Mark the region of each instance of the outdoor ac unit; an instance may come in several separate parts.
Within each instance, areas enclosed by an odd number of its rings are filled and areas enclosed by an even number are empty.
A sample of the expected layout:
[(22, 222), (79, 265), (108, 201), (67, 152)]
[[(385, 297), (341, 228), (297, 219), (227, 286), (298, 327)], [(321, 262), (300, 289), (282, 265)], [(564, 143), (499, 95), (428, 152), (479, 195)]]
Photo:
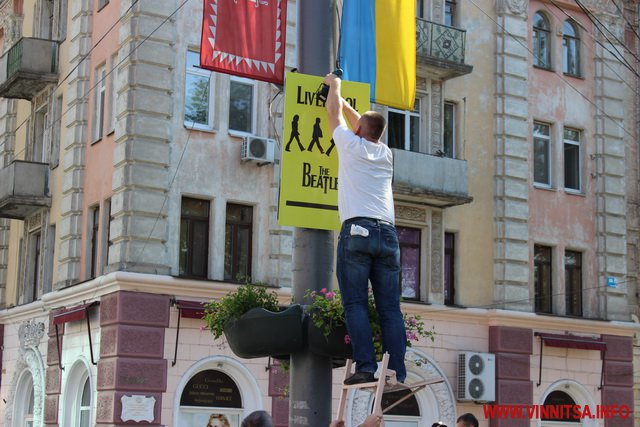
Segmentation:
[(241, 157), (242, 160), (250, 160), (263, 163), (273, 163), (275, 154), (275, 141), (272, 139), (254, 136), (248, 136), (243, 138)]
[(495, 355), (488, 353), (465, 352), (459, 354), (458, 367), (457, 396), (458, 400), (466, 401), (487, 402), (491, 402), (495, 400)]

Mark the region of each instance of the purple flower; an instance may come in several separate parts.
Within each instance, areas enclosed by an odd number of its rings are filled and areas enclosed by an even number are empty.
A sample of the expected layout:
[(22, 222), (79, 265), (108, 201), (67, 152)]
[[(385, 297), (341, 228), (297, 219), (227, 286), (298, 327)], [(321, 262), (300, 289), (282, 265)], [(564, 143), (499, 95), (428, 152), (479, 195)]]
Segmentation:
[(329, 292), (326, 294), (326, 298), (328, 299), (331, 299), (336, 295), (335, 292)]
[(350, 344), (350, 338), (348, 334), (347, 334), (344, 336), (344, 340), (345, 344)]
[(328, 292), (327, 289), (328, 288), (322, 288), (320, 291), (321, 294), (326, 294)]
[(418, 341), (419, 339), (416, 333), (409, 331), (407, 331), (407, 339), (413, 341)]

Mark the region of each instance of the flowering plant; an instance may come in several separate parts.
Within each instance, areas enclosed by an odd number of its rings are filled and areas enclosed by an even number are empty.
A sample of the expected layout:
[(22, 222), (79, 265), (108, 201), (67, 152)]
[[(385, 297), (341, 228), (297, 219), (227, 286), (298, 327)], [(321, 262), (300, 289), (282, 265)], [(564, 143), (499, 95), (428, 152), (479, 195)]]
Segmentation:
[[(314, 325), (322, 330), (325, 337), (338, 328), (345, 325), (345, 315), (341, 295), (339, 291), (328, 291), (325, 287), (320, 291), (307, 291), (304, 297), (311, 301), (309, 305), (310, 311), (310, 318)], [(405, 313), (404, 318), (407, 341), (407, 347), (411, 347), (413, 342), (417, 342), (421, 337), (435, 340), (435, 330), (427, 330), (424, 323), (419, 315), (409, 315)], [(382, 357), (382, 337), (379, 319), (374, 300), (373, 293), (369, 289), (368, 300), (368, 310), (370, 325), (372, 333), (374, 348), (378, 357)], [(350, 343), (349, 335), (345, 335), (344, 339), (346, 344)]]

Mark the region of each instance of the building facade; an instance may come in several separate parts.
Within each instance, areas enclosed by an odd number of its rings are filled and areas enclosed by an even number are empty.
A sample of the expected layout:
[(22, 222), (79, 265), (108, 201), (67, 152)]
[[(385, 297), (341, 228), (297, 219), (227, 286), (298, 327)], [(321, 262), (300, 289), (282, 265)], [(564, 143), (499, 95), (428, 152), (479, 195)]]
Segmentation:
[[(278, 425), (289, 425), (288, 377), (273, 360), (236, 358), (223, 340), (215, 341), (198, 316), (200, 303), (223, 296), (247, 280), (274, 285), (283, 304), (291, 301), (293, 229), (278, 225), (279, 156), (283, 145), (283, 87), (198, 68), (202, 3), (197, 1), (79, 0), (3, 0), (0, 4), (0, 274), (1, 383), (0, 426), (111, 426), (115, 425), (200, 426), (224, 418), (233, 426), (254, 409), (268, 409)], [(393, 149), (396, 219), (401, 243), (403, 311), (421, 315), (436, 332), (435, 341), (420, 341), (406, 354), (410, 382), (441, 375), (445, 381), (428, 387), (386, 417), (387, 426), (428, 426), (440, 419), (451, 427), (460, 413), (473, 412), (484, 426), (633, 426), (640, 406), (637, 286), (638, 279), (639, 77), (638, 2), (564, 1), (417, 1), (417, 94), (413, 112), (373, 105), (390, 123), (384, 141)], [(484, 412), (483, 401), (504, 405), (589, 405), (618, 405), (631, 413), (578, 419), (565, 416), (502, 417)], [(288, 0), (286, 67), (297, 68), (297, 1)], [(372, 405), (370, 393), (350, 393), (346, 425), (356, 426)], [(242, 159), (242, 143), (254, 136), (273, 146), (275, 155), (256, 161)], [(335, 409), (343, 371), (333, 372)], [(474, 356), (488, 368), (475, 373), (468, 366)], [(479, 381), (482, 389), (470, 387), (462, 379)]]

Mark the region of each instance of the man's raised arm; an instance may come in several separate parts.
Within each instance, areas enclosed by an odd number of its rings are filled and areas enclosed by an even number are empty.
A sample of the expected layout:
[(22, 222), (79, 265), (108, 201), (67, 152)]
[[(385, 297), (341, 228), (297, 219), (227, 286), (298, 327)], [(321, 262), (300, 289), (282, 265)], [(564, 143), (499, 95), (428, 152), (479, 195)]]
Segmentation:
[(342, 103), (345, 116), (351, 128), (355, 132), (358, 126), (358, 122), (361, 116), (356, 110), (351, 107), (351, 106), (346, 100), (342, 99)]
[(346, 124), (342, 115), (343, 109), (343, 105), (340, 93), (341, 87), (341, 79), (334, 74), (326, 74), (323, 83), (329, 86), (329, 90), (326, 102), (326, 106), (331, 133), (341, 124)]

